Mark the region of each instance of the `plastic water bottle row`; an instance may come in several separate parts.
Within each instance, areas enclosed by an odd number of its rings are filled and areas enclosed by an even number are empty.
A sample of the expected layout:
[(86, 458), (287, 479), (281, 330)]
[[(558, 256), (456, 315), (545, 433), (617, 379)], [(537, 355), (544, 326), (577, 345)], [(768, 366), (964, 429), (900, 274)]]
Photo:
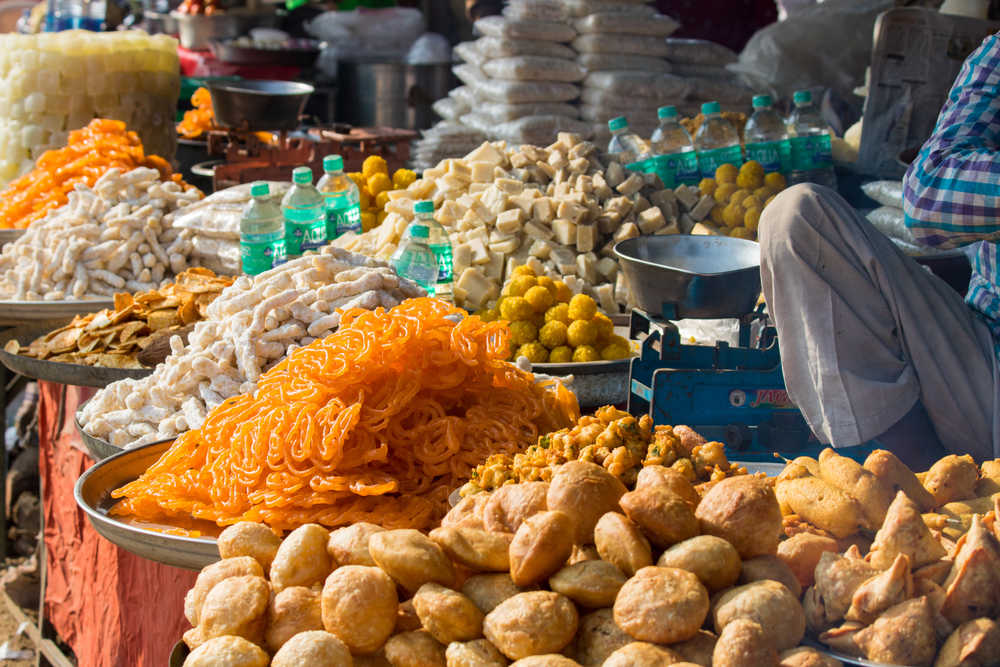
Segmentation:
[(298, 167), (293, 170), (293, 184), (279, 204), (271, 195), (269, 185), (264, 182), (256, 182), (251, 187), (251, 199), (244, 210), (241, 220), (241, 261), (243, 273), (256, 275), (306, 252), (317, 250), (328, 242), (349, 231), (357, 233), (362, 232), (359, 193), (357, 186), (344, 172), (342, 156), (332, 155), (323, 159), (324, 174), (314, 187), (312, 170), (308, 167)]
[[(658, 109), (659, 124), (648, 144), (630, 131), (625, 117), (614, 118), (607, 123), (612, 133), (608, 148), (609, 156), (639, 171), (656, 172), (667, 187), (683, 184), (696, 185), (701, 178), (712, 178), (720, 165), (730, 163), (739, 166), (745, 161), (737, 129), (723, 116), (718, 102), (708, 102), (702, 105), (704, 120), (693, 139), (680, 123), (675, 106), (665, 106)], [(758, 95), (753, 98), (753, 111), (744, 128), (745, 159), (759, 162), (767, 173), (782, 172), (791, 183), (814, 182), (836, 189), (829, 129), (813, 102), (810, 91), (797, 91), (793, 98), (795, 108), (787, 120), (774, 108), (770, 95)]]

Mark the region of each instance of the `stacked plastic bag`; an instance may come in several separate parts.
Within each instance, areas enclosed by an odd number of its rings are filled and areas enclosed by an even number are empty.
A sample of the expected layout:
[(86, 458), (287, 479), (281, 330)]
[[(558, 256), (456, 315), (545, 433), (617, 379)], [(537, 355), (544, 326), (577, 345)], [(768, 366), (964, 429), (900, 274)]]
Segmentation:
[[(433, 167), (445, 159), (463, 155), (471, 151), (487, 139), (483, 133), (454, 120), (447, 119), (438, 123), (431, 128), (423, 132), (421, 138), (414, 142), (412, 149), (413, 168), (420, 171)], [(435, 103), (435, 110), (440, 103), (450, 98)]]
[(677, 105), (682, 115), (695, 116), (699, 114), (702, 102), (717, 101), (726, 109), (743, 110), (749, 107), (755, 92), (746, 86), (739, 75), (727, 69), (727, 65), (736, 62), (738, 55), (726, 47), (706, 40), (670, 38), (666, 40), (666, 58), (674, 74), (684, 79), (688, 86), (686, 101)]

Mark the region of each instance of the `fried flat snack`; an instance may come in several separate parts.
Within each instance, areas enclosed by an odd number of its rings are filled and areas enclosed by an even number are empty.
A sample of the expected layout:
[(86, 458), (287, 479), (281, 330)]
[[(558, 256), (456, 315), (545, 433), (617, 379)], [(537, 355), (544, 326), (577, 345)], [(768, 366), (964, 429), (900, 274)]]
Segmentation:
[(797, 598), (781, 583), (770, 580), (763, 580), (737, 587), (724, 592), (716, 601), (712, 613), (716, 631), (720, 633), (720, 643), (722, 642), (723, 632), (729, 624), (739, 619), (746, 619), (758, 622), (776, 650), (784, 650), (795, 647), (800, 643), (805, 632), (806, 623), (802, 607)]
[(933, 495), (937, 505), (942, 505), (954, 501), (975, 496), (975, 489), (979, 476), (979, 469), (969, 455), (949, 455), (938, 460), (925, 474), (923, 478), (923, 486)]
[(695, 513), (703, 533), (717, 536), (727, 540), (736, 548), (742, 558), (752, 558), (756, 555), (775, 554), (782, 531), (782, 515), (772, 487), (762, 479), (748, 475), (724, 479), (717, 484), (704, 496)]
[(737, 581), (741, 570), (741, 561), (737, 550), (727, 541), (718, 537), (707, 535), (699, 535), (686, 540), (672, 546), (661, 555), (657, 563), (659, 567), (671, 567), (689, 571), (696, 575), (711, 594), (732, 586)]

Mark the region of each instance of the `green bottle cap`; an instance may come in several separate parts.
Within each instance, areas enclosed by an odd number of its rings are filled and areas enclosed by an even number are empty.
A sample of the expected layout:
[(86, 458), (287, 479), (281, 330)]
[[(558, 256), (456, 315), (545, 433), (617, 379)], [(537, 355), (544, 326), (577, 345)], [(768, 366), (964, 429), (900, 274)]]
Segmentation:
[(342, 171), (344, 166), (342, 156), (338, 155), (329, 155), (323, 158), (323, 167), (325, 172), (329, 172)]
[(619, 116), (608, 121), (608, 125), (609, 129), (613, 132), (624, 129), (628, 128), (628, 123), (626, 117), (622, 116)]
[(411, 226), (411, 236), (414, 238), (418, 238), (425, 239), (429, 238), (429, 228), (425, 225), (419, 224), (415, 224)]
[(251, 187), (250, 193), (252, 197), (261, 197), (269, 195), (269, 187), (268, 183), (264, 182), (254, 182)]
[(772, 106), (772, 99), (769, 95), (763, 94), (765, 95), (758, 95), (753, 97), (752, 101), (752, 105), (754, 109), (760, 108), (764, 108)]
[(657, 111), (658, 118), (661, 119), (676, 118), (678, 114), (676, 107), (671, 105), (660, 107)]
[(308, 167), (302, 166), (300, 167), (296, 167), (293, 171), (293, 182), (300, 185), (312, 184), (312, 170)]
[(793, 98), (793, 102), (798, 105), (801, 104), (807, 104), (812, 102), (811, 92), (807, 90), (801, 90), (795, 92)]
[(702, 114), (707, 115), (716, 113), (720, 113), (721, 109), (719, 102), (715, 101), (710, 102), (702, 103), (701, 110)]
[(426, 213), (434, 213), (434, 205), (433, 201), (429, 200), (422, 200), (416, 202), (413, 207), (413, 211), (417, 214)]

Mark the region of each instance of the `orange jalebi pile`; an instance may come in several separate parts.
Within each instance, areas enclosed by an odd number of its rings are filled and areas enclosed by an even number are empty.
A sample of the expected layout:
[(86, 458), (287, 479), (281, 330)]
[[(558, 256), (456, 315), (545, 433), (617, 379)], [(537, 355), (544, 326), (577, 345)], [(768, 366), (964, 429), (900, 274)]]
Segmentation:
[(199, 87), (192, 96), (190, 101), (194, 108), (185, 112), (182, 120), (176, 127), (178, 134), (184, 138), (191, 139), (199, 137), (213, 127), (214, 115), (210, 93), (205, 87)]
[(365, 520), (389, 527), (427, 528), (447, 511), (447, 495), (467, 480), (472, 469), (490, 453), (523, 451), (542, 434), (573, 424), (580, 411), (574, 396), (558, 383), (537, 384), (532, 376), (505, 362), (509, 331), (503, 323), (485, 323), (474, 315), (453, 323), (461, 311), (438, 299), (410, 299), (389, 311), (353, 309), (344, 313), (339, 331), (296, 351), (260, 378), (257, 392), (232, 398), (211, 411), (202, 428), (183, 434), (139, 479), (115, 491), (114, 515), (155, 523), (185, 526), (190, 520), (207, 520), (222, 526), (245, 520), (261, 522), (283, 531), (311, 522), (333, 527)]
[(69, 194), (78, 183), (93, 186), (101, 175), (111, 168), (118, 168), (123, 172), (140, 167), (156, 168), (164, 179), (170, 178), (184, 185), (179, 174), (173, 174), (169, 162), (158, 156), (145, 154), (140, 139), (135, 132), (127, 131), (125, 123), (116, 120), (94, 119), (84, 128), (70, 132), (67, 145), (60, 149), (46, 151), (37, 161), (34, 169), (8, 184), (0, 194), (0, 228), (25, 228), (32, 222), (43, 217), (49, 212), (67, 203)]

